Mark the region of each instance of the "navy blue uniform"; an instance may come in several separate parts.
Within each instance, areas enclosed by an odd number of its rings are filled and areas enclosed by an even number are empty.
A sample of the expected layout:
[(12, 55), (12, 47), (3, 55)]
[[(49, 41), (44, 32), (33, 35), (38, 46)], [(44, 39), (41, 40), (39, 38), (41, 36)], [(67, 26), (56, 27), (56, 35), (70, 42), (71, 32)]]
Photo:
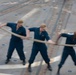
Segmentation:
[[(25, 56), (23, 50), (23, 40), (20, 38), (13, 35), (12, 34), (9, 46), (7, 55), (7, 59), (10, 59), (15, 48), (16, 48), (18, 54), (21, 60), (25, 60)], [(17, 25), (16, 23), (7, 23), (7, 27), (8, 26), (12, 29), (12, 33), (13, 32), (20, 35), (25, 36), (26, 36), (26, 31), (24, 27), (23, 26), (21, 27), (17, 30), (16, 31)]]
[[(60, 69), (69, 55), (72, 57), (72, 61), (73, 59), (75, 66), (76, 64), (76, 54), (74, 48), (72, 47), (65, 46), (63, 50), (61, 61), (59, 65)], [(69, 34), (71, 33), (68, 34), (64, 33), (60, 35), (63, 37), (66, 37), (66, 44), (68, 44), (75, 45), (76, 43), (76, 39), (73, 39), (74, 35), (75, 34)]]
[[(38, 52), (40, 51), (41, 54), (46, 63), (49, 63), (50, 59), (48, 57), (47, 52), (47, 48), (45, 44), (43, 43), (33, 42), (32, 52), (30, 57), (29, 62), (30, 64), (33, 63), (34, 60)], [(36, 28), (32, 27), (34, 28), (29, 28), (29, 30), (34, 32), (34, 39), (36, 39), (44, 41), (45, 39), (48, 40), (50, 39), (47, 32), (45, 31), (44, 31), (40, 33), (40, 28)]]

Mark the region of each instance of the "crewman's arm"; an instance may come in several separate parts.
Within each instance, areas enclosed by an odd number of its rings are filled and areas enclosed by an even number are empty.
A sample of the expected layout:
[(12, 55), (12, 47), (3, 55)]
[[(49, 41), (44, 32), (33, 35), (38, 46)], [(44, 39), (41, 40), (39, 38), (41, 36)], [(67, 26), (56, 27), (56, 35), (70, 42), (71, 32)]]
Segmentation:
[(48, 43), (53, 44), (54, 44), (56, 43), (52, 41), (49, 36), (47, 32), (45, 32), (45, 37)]
[(4, 23), (0, 25), (0, 28), (7, 25), (7, 23)]
[(8, 27), (12, 28), (15, 23), (4, 23), (0, 25), (0, 28), (4, 26), (8, 26)]
[(57, 43), (58, 45), (58, 40), (60, 39), (61, 35), (60, 31), (59, 33), (57, 33), (56, 45)]
[(26, 39), (29, 39), (30, 35), (30, 31), (29, 28), (26, 32)]
[(35, 27), (27, 29), (26, 34), (26, 38), (29, 38), (30, 36), (30, 32), (35, 31)]
[(48, 40), (48, 43), (53, 44), (55, 45), (56, 43), (51, 40)]
[(69, 38), (71, 35), (74, 35), (74, 33), (60, 33), (59, 31), (58, 36), (56, 42), (57, 45), (58, 41), (60, 38), (61, 37)]

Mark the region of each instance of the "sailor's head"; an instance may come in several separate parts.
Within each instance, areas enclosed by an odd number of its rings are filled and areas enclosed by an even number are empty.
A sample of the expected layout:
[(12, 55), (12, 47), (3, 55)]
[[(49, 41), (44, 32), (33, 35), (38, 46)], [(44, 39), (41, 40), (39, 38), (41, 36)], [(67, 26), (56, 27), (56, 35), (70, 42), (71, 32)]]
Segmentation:
[(47, 30), (46, 29), (46, 23), (45, 25), (44, 23), (40, 25), (40, 32)]
[(23, 24), (23, 20), (18, 20), (17, 24), (20, 28)]

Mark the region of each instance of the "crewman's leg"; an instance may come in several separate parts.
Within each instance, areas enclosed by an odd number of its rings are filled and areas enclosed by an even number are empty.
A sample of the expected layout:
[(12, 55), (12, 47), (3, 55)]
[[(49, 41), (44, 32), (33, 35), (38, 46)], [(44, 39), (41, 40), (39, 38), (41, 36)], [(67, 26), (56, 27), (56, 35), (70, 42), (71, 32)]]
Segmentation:
[(61, 74), (60, 73), (60, 70), (62, 66), (65, 62), (65, 61), (67, 58), (69, 54), (68, 51), (64, 50), (63, 50), (62, 57), (61, 56), (61, 61), (58, 68), (57, 75)]
[(5, 64), (7, 64), (11, 58), (12, 55), (15, 48), (15, 44), (12, 42), (10, 42), (7, 54), (7, 58)]
[(16, 48), (17, 52), (20, 58), (20, 60), (24, 61), (23, 62), (23, 64), (24, 66), (26, 62), (25, 59), (25, 55), (23, 49), (23, 45), (21, 44), (22, 45), (18, 44), (17, 43)]
[(75, 50), (72, 50), (70, 53), (71, 56), (73, 61), (74, 61), (75, 66), (76, 64), (76, 55)]
[(36, 56), (38, 52), (39, 51), (33, 48), (32, 51), (29, 61), (30, 65), (31, 64), (33, 63)]
[(48, 56), (47, 50), (46, 49), (42, 49), (41, 51), (40, 49), (40, 52), (45, 62), (48, 63), (50, 62), (50, 60)]
[(28, 70), (29, 72), (33, 71), (31, 69), (31, 64), (33, 63), (38, 52), (39, 51), (35, 49), (35, 46), (34, 48), (33, 46), (32, 51), (29, 61)]
[(40, 48), (43, 50), (40, 50), (40, 52), (44, 60), (47, 64), (47, 66), (48, 70), (52, 71), (51, 65), (50, 64), (50, 60), (48, 56), (47, 49), (48, 48), (43, 49), (45, 48)]

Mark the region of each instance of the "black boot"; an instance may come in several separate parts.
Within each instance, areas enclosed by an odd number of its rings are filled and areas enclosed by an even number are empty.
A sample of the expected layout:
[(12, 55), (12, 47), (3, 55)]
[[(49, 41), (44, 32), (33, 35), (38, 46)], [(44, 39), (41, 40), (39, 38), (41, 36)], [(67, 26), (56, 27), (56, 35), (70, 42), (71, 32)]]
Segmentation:
[(8, 64), (10, 60), (8, 59), (6, 59), (5, 64)]
[(30, 63), (28, 66), (28, 71), (31, 72), (32, 72), (31, 65)]
[(60, 75), (60, 72), (58, 70), (57, 75)]
[(26, 63), (26, 61), (24, 59), (22, 63), (24, 66)]
[(51, 67), (50, 63), (47, 63), (48, 66), (47, 67), (49, 71), (52, 71), (52, 67)]
[(57, 75), (60, 75), (60, 68), (58, 68)]

